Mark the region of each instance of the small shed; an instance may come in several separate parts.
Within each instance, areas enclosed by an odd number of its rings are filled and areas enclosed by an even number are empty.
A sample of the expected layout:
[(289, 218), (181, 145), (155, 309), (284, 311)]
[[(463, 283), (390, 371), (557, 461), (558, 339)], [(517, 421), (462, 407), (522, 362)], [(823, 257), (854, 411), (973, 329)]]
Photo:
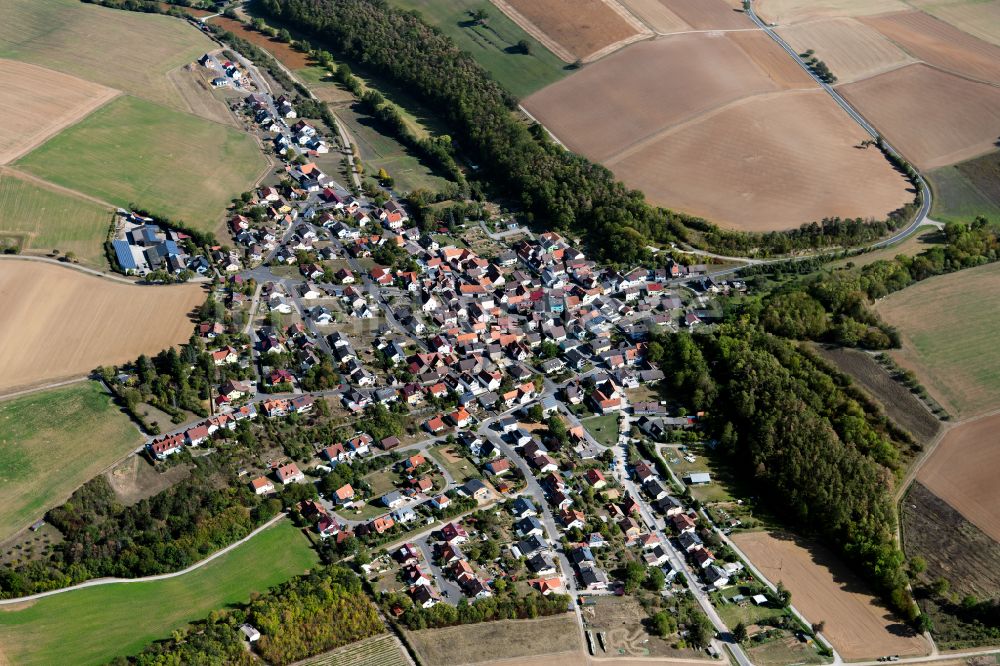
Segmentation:
[(261, 634), (256, 628), (249, 624), (245, 623), (246, 624), (241, 625), (240, 630), (244, 635), (249, 642), (254, 642), (260, 639)]
[(696, 473), (690, 473), (685, 476), (686, 482), (691, 485), (701, 485), (711, 483), (711, 478), (709, 472), (698, 472)]
[(751, 597), (754, 603), (759, 606), (763, 606), (768, 604), (768, 600), (766, 596), (762, 594), (758, 594)]

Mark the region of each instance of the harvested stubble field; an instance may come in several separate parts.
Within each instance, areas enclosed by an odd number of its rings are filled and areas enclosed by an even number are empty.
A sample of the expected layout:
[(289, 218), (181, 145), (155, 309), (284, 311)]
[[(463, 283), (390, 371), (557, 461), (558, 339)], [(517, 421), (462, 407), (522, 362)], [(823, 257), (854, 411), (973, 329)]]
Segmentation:
[(668, 34), (691, 29), (688, 25), (666, 6), (662, 0), (621, 0), (622, 4), (638, 18), (643, 21), (658, 34)]
[(894, 654), (905, 656), (926, 655), (930, 650), (924, 639), (896, 618), (871, 595), (866, 585), (829, 551), (822, 547), (787, 535), (778, 535), (766, 532), (746, 532), (733, 535), (734, 542), (744, 551), (755, 566), (772, 582), (781, 582), (791, 591), (794, 606), (812, 623), (825, 621), (824, 634), (845, 660), (856, 660)]
[(167, 72), (195, 59), (216, 46), (208, 38), (176, 18), (110, 9), (73, 0), (4, 0), (0, 5), (0, 57), (33, 63), (180, 109), (187, 109), (165, 76)]
[(1000, 542), (1000, 485), (997, 481), (997, 471), (1000, 467), (1000, 415), (993, 415), (960, 424), (948, 431), (918, 473), (917, 478), (928, 489), (947, 503), (994, 540)]
[(640, 22), (622, 9), (617, 10), (604, 0), (492, 0), (495, 5), (520, 26), (566, 62), (572, 62), (578, 59), (586, 61), (627, 43), (651, 34)]
[(885, 321), (899, 330), (902, 338), (902, 350), (891, 354), (902, 366), (912, 369), (931, 395), (952, 415), (964, 418), (981, 414), (997, 407), (1000, 402), (1000, 347), (996, 344), (995, 333), (1000, 327), (1000, 264), (995, 263), (947, 275), (934, 277), (895, 293), (878, 303), (875, 308)]
[(82, 121), (43, 144), (17, 162), (18, 168), (62, 186), (82, 192), (120, 206), (140, 205), (158, 214), (183, 221), (194, 228), (215, 232), (231, 198), (248, 189), (264, 169), (266, 161), (253, 137), (243, 132), (131, 96), (123, 96), (98, 110)]
[[(773, 91), (777, 88), (734, 42), (726, 37), (703, 34), (686, 34), (634, 45), (596, 63), (526, 99), (524, 104), (528, 111), (573, 150), (600, 162), (674, 124), (693, 118), (713, 108), (753, 94)], [(649, 72), (661, 72), (661, 80), (655, 85), (650, 85)]]
[(755, 29), (755, 24), (739, 10), (732, 7), (722, 0), (660, 0), (667, 8), (694, 29), (699, 30), (728, 30)]
[(406, 633), (408, 639), (425, 666), (451, 666), (458, 664), (489, 662), (501, 654), (510, 659), (567, 652), (580, 649), (580, 638), (576, 620), (571, 613), (531, 620), (507, 620), (469, 625), (462, 625), (440, 629), (430, 629)]
[(702, 119), (668, 132), (630, 154), (607, 161), (608, 166), (629, 186), (643, 190), (651, 201), (742, 230), (763, 231), (786, 229), (826, 217), (880, 218), (912, 200), (909, 183), (875, 150), (855, 147), (867, 136), (823, 93), (817, 90), (758, 96), (705, 115)]
[(116, 364), (132, 360), (141, 354), (154, 354), (169, 346), (186, 341), (191, 336), (192, 324), (188, 314), (204, 300), (204, 289), (197, 285), (146, 287), (127, 285), (91, 275), (66, 267), (34, 261), (7, 259), (0, 262), (0, 302), (4, 302), (5, 314), (0, 323), (0, 392), (86, 374), (101, 365)]
[(20, 178), (17, 173), (9, 170), (0, 170), (0, 236), (14, 236), (22, 239), (22, 251), (58, 249), (62, 252), (74, 252), (80, 261), (95, 267), (105, 267), (103, 246), (112, 218), (110, 209), (90, 201)]
[(906, 10), (911, 8), (902, 0), (756, 0), (755, 11), (764, 21), (785, 25), (820, 18), (873, 15)]
[(921, 168), (932, 169), (968, 159), (993, 150), (1000, 130), (1000, 88), (972, 81), (937, 70), (924, 64), (914, 64), (861, 81), (841, 86), (838, 90), (911, 161)]
[(777, 31), (799, 54), (813, 48), (817, 57), (826, 63), (842, 84), (866, 78), (915, 62), (913, 58), (874, 29), (857, 20), (850, 18), (833, 18), (796, 24), (782, 28)]
[(918, 482), (912, 485), (902, 503), (902, 525), (903, 543), (908, 557), (921, 556), (927, 561), (927, 568), (920, 577), (923, 582), (930, 583), (942, 577), (949, 582), (950, 592), (961, 598), (971, 594), (980, 599), (1000, 597), (1000, 544), (970, 522), (945, 501)]
[(142, 436), (97, 382), (81, 383), (0, 402), (0, 535), (0, 541), (43, 516), (47, 510), (61, 503), (78, 487), (103, 469), (142, 444)]
[(777, 47), (772, 39), (760, 31), (732, 31), (726, 36), (738, 45), (760, 69), (763, 74), (776, 86), (780, 89), (799, 89), (816, 87), (814, 79), (781, 49)]
[(0, 100), (0, 117), (5, 118), (0, 128), (0, 164), (7, 164), (67, 126), (77, 121), (118, 94), (116, 90), (55, 71), (26, 63), (0, 59), (0, 88), (5, 91)]
[(247, 603), (253, 593), (261, 593), (317, 565), (317, 558), (308, 541), (290, 521), (284, 520), (231, 551), (194, 571), (174, 578), (152, 582), (120, 583), (75, 590), (35, 601), (0, 608), (0, 663), (23, 664), (105, 664), (117, 657), (135, 654), (154, 641), (169, 638), (172, 631), (230, 605)]
[(860, 19), (865, 23), (878, 31), (908, 52), (932, 66), (977, 80), (994, 83), (1000, 82), (1000, 47), (972, 36), (946, 23), (920, 11), (912, 11)]
[(941, 424), (916, 396), (896, 381), (868, 354), (853, 349), (817, 347), (817, 351), (841, 371), (848, 375), (879, 402), (892, 420), (910, 433), (919, 444), (925, 445), (932, 440), (941, 428)]
[(911, 0), (912, 4), (937, 17), (976, 37), (1000, 46), (1000, 0), (944, 0)]

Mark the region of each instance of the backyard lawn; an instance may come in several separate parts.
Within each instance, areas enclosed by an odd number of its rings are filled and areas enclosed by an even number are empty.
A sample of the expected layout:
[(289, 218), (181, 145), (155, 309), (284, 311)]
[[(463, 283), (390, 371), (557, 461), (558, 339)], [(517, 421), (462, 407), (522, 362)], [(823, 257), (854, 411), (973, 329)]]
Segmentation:
[(619, 435), (618, 414), (614, 412), (604, 415), (591, 417), (582, 419), (581, 423), (596, 441), (608, 447), (613, 446), (617, 443)]

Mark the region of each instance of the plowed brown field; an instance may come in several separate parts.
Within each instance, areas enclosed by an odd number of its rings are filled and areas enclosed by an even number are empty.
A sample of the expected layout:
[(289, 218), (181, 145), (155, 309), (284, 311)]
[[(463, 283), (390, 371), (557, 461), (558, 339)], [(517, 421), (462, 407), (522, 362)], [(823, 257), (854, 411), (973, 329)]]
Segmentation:
[(729, 226), (752, 231), (787, 229), (828, 216), (881, 218), (913, 198), (903, 177), (892, 169), (877, 150), (854, 147), (867, 136), (821, 90), (783, 92), (742, 101), (676, 129), (608, 165), (627, 185), (643, 190), (652, 201)]
[(304, 68), (310, 63), (308, 55), (293, 48), (287, 43), (272, 39), (248, 27), (239, 21), (222, 16), (218, 16), (208, 20), (208, 22), (217, 25), (243, 39), (258, 46), (271, 54), (286, 67), (293, 70)]
[(949, 431), (918, 473), (917, 479), (932, 492), (950, 505), (976, 526), (995, 540), (1000, 542), (1000, 484), (997, 479), (997, 472), (1000, 468), (1000, 415), (992, 415), (961, 424)]
[(733, 534), (733, 541), (746, 553), (753, 564), (773, 583), (781, 582), (791, 591), (793, 604), (811, 623), (825, 622), (824, 634), (845, 660), (857, 660), (895, 654), (902, 656), (926, 655), (930, 651), (927, 643), (893, 615), (875, 599), (861, 580), (827, 549), (792, 537), (764, 532)]
[(903, 0), (756, 0), (755, 10), (759, 17), (766, 21), (783, 25), (819, 18), (872, 15), (911, 9)]
[(589, 57), (623, 41), (642, 36), (642, 33), (651, 34), (633, 17), (623, 10), (617, 11), (602, 0), (493, 0), (495, 4), (531, 35), (539, 31), (559, 45), (573, 57), (585, 60)]
[[(684, 121), (715, 107), (757, 93), (778, 89), (733, 41), (724, 36), (715, 36), (703, 33), (678, 35), (636, 45), (618, 52), (527, 98), (523, 103), (529, 112), (573, 150), (598, 161), (609, 159), (626, 148), (674, 124)], [(659, 73), (655, 82), (650, 77), (651, 71)]]
[(980, 0), (973, 2), (963, 2), (943, 3), (938, 0), (911, 0), (911, 4), (941, 19), (974, 36), (1000, 46), (1000, 0)]
[(688, 25), (674, 13), (660, 0), (621, 0), (622, 4), (637, 17), (645, 22), (655, 31), (660, 34), (667, 34), (690, 29)]
[(799, 53), (813, 48), (817, 57), (826, 63), (842, 84), (865, 78), (914, 62), (913, 58), (874, 29), (854, 19), (848, 18), (835, 18), (797, 24), (779, 29), (778, 33)]
[(661, 0), (670, 10), (694, 29), (703, 30), (746, 29), (754, 29), (755, 25), (742, 11), (735, 9), (722, 0)]
[(961, 75), (988, 82), (1000, 82), (1000, 47), (971, 36), (948, 24), (920, 11), (911, 11), (882, 16), (863, 18), (863, 22), (874, 28), (913, 55), (929, 64)]
[(777, 87), (785, 89), (798, 88), (813, 88), (817, 87), (816, 81), (767, 35), (760, 31), (735, 31), (727, 34), (727, 37), (736, 43)]
[(3, 122), (0, 126), (0, 164), (5, 164), (26, 153), (68, 125), (77, 121), (118, 94), (116, 90), (42, 67), (12, 60), (0, 60), (0, 112)]
[(921, 168), (930, 169), (958, 162), (991, 151), (1000, 133), (1000, 88), (967, 80), (921, 64), (915, 64), (868, 79), (840, 87), (840, 92), (910, 160)]
[(0, 320), (0, 391), (86, 374), (100, 365), (115, 364), (135, 359), (139, 354), (154, 354), (169, 346), (186, 341), (191, 336), (192, 324), (187, 314), (205, 299), (204, 290), (198, 285), (155, 287), (132, 286), (89, 275), (67, 267), (31, 261), (3, 260), (0, 264), (0, 301), (4, 306), (4, 315)]

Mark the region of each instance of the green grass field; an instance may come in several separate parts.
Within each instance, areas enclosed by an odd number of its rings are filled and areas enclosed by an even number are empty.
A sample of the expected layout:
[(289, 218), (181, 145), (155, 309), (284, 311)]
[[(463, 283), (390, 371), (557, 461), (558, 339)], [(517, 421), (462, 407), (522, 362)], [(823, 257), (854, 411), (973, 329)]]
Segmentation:
[(336, 114), (357, 143), (367, 175), (374, 175), (382, 167), (395, 179), (395, 189), (401, 192), (423, 189), (434, 191), (441, 189), (448, 182), (445, 178), (435, 175), (432, 169), (424, 164), (395, 139), (382, 133), (370, 117), (359, 113), (352, 108), (336, 108)]
[(4, 0), (0, 5), (0, 57), (28, 62), (48, 67), (180, 109), (186, 108), (173, 85), (165, 76), (166, 72), (193, 61), (203, 53), (216, 47), (208, 38), (180, 20), (170, 17), (108, 9), (74, 0)]
[(316, 565), (317, 558), (307, 541), (289, 521), (284, 520), (227, 554), (189, 574), (162, 581), (107, 585), (65, 593), (33, 602), (20, 609), (0, 608), (0, 661), (15, 664), (103, 664), (117, 656), (137, 653), (153, 641), (168, 637), (172, 631), (227, 605), (247, 602), (252, 592), (261, 592), (293, 577)]
[(265, 166), (265, 160), (251, 136), (233, 129), (130, 96), (124, 96), (99, 109), (80, 123), (62, 132), (18, 161), (18, 167), (50, 181), (121, 206), (132, 203), (206, 231), (216, 230), (230, 198), (250, 188)]
[(995, 341), (996, 332), (1000, 327), (1000, 264), (992, 264), (932, 278), (893, 294), (878, 303), (876, 309), (886, 322), (898, 328), (902, 337), (902, 351), (892, 353), (900, 364), (915, 371), (922, 384), (950, 413), (964, 418), (993, 409), (1000, 403), (1000, 350)]
[[(483, 476), (471, 461), (467, 458), (461, 455), (462, 448), (457, 445), (442, 444), (429, 448), (427, 451), (433, 460), (449, 472), (456, 483), (460, 484), (468, 479), (473, 478), (482, 480)], [(445, 454), (445, 450), (451, 450), (458, 457), (458, 461), (451, 460), (449, 456)]]
[(619, 417), (618, 412), (612, 412), (608, 414), (581, 419), (581, 423), (594, 439), (605, 446), (613, 446), (617, 443), (620, 431), (618, 423)]
[[(507, 89), (517, 97), (522, 98), (562, 78), (572, 70), (566, 70), (566, 64), (531, 37), (487, 0), (390, 0), (390, 4), (409, 10), (417, 10), (428, 23), (435, 26), (454, 40), (460, 49), (469, 53)], [(485, 26), (471, 26), (470, 13), (481, 9), (487, 11), (488, 19)], [(530, 43), (530, 55), (507, 52), (522, 39)]]
[(78, 487), (112, 463), (143, 443), (138, 431), (96, 382), (86, 382), (0, 402), (0, 540), (44, 515), (46, 510), (62, 502)]
[(112, 220), (111, 211), (95, 203), (40, 186), (5, 173), (0, 173), (0, 236), (12, 236), (22, 239), (22, 249), (33, 250), (58, 249), (63, 252), (74, 252), (80, 261), (92, 266), (101, 267), (105, 265), (103, 244)]
[(940, 221), (949, 222), (970, 222), (980, 215), (985, 216), (995, 224), (1000, 224), (1000, 152), (994, 152), (975, 159), (935, 170), (928, 174), (934, 195), (932, 217)]

